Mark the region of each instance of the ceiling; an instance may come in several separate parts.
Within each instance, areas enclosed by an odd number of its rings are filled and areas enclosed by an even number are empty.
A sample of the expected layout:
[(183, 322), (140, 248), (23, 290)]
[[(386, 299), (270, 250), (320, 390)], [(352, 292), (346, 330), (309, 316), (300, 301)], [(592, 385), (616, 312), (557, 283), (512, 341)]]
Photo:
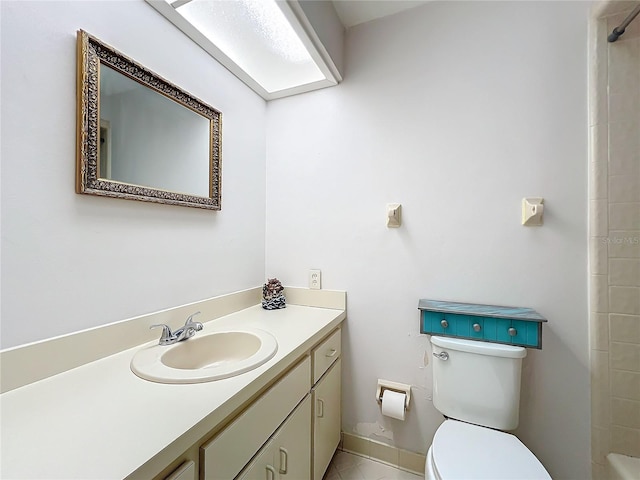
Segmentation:
[(334, 7), (344, 27), (347, 28), (379, 18), (387, 16), (422, 5), (430, 0), (333, 0)]

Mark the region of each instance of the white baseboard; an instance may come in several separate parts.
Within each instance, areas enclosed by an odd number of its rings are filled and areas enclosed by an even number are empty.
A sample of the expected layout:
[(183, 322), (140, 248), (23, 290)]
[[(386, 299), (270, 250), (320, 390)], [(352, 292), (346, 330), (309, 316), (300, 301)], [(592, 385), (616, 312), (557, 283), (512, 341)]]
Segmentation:
[(364, 437), (344, 432), (342, 434), (341, 450), (346, 452), (351, 453), (383, 463), (404, 470), (420, 475), (424, 475), (426, 455), (421, 454), (402, 449)]

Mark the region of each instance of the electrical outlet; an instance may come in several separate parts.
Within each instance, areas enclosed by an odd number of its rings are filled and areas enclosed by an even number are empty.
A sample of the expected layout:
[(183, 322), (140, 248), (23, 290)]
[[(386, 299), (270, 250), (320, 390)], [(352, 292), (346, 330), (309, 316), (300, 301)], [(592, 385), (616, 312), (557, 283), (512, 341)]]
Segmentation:
[(317, 269), (310, 269), (309, 272), (309, 288), (312, 289), (321, 289), (321, 270)]

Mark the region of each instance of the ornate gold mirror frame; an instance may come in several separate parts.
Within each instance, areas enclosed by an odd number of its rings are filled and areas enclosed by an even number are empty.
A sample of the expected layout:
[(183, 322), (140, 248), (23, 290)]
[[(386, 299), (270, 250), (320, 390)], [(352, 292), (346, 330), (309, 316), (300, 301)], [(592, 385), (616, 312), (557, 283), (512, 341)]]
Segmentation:
[[(217, 210), (221, 210), (221, 113), (117, 51), (83, 31), (79, 29), (77, 44), (77, 153), (76, 192), (95, 195)], [(187, 108), (203, 117), (209, 121), (209, 143), (208, 152), (209, 162), (208, 197), (176, 192), (150, 186), (144, 186), (100, 177), (100, 68), (102, 64)], [(181, 158), (174, 158), (172, 162), (180, 162)]]

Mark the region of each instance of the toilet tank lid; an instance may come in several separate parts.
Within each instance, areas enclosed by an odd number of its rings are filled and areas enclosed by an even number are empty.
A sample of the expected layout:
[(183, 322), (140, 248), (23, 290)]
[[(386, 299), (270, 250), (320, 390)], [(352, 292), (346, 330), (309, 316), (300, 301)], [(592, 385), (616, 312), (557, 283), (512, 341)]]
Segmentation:
[(542, 464), (528, 448), (515, 436), (507, 433), (454, 420), (447, 420), (437, 429), (432, 446), (432, 456), (434, 465), (441, 479), (473, 479), (510, 480), (516, 479), (523, 480), (551, 480), (550, 476)]
[(490, 356), (513, 358), (522, 358), (526, 357), (527, 353), (525, 348), (508, 345), (486, 342), (482, 342), (470, 340), (432, 336), (431, 341), (432, 344), (442, 348)]

